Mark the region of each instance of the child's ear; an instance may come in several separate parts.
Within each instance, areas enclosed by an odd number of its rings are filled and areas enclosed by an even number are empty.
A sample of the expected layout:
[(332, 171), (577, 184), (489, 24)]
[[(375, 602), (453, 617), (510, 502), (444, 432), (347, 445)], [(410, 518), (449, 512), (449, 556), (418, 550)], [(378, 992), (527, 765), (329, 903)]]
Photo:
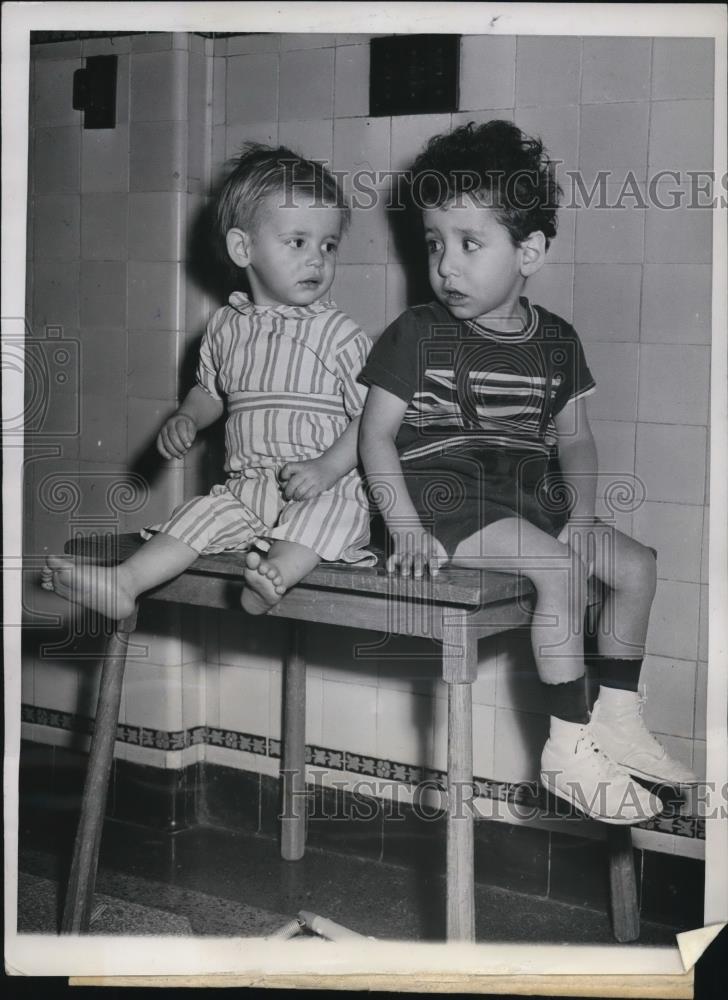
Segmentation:
[(525, 278), (537, 272), (544, 264), (547, 250), (545, 237), (542, 231), (535, 231), (530, 234), (520, 243), (521, 255), (521, 273)]
[(249, 232), (240, 229), (232, 228), (226, 234), (226, 245), (228, 254), (233, 263), (242, 268), (247, 267), (250, 263), (250, 250), (252, 241)]

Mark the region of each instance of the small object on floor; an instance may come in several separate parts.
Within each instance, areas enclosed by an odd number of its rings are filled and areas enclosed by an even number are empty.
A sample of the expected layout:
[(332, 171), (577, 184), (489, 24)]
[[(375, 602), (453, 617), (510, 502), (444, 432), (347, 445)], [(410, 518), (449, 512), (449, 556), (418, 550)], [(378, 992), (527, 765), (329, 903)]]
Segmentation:
[(284, 940), (292, 938), (306, 931), (330, 941), (339, 941), (353, 939), (362, 939), (366, 937), (331, 920), (308, 911), (302, 910), (298, 914), (296, 919), (290, 921), (270, 937)]
[(93, 908), (90, 917), (89, 924), (93, 925), (98, 919), (108, 908), (107, 903), (97, 903)]
[(687, 787), (698, 784), (699, 780), (692, 770), (670, 756), (662, 745), (648, 730), (643, 718), (645, 699), (636, 692), (614, 689), (602, 686), (593, 710), (590, 727), (601, 748), (633, 776), (650, 782), (661, 783), (675, 787)]

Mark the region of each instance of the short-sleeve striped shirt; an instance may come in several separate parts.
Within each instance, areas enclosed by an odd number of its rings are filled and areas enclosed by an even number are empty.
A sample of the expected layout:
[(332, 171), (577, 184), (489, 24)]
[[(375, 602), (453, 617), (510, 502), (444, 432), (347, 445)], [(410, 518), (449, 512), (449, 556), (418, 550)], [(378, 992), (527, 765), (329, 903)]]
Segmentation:
[(566, 321), (523, 298), (522, 302), (528, 318), (523, 329), (512, 334), (490, 331), (473, 322), (456, 320), (439, 301), (409, 309), (390, 325), (375, 344), (362, 374), (362, 382), (382, 387), (408, 404), (396, 442), (403, 463), (476, 448), (550, 455), (558, 441), (553, 418), (570, 401), (593, 392), (595, 383), (588, 368), (577, 332)]
[(275, 468), (288, 461), (304, 460), (318, 456), (333, 444), (364, 405), (366, 390), (358, 380), (371, 343), (359, 326), (331, 302), (300, 306), (257, 306), (243, 293), (237, 292), (230, 296), (229, 305), (218, 310), (210, 320), (200, 348), (197, 376), (198, 385), (216, 399), (224, 398), (227, 403), (225, 471), (233, 474), (252, 468)]

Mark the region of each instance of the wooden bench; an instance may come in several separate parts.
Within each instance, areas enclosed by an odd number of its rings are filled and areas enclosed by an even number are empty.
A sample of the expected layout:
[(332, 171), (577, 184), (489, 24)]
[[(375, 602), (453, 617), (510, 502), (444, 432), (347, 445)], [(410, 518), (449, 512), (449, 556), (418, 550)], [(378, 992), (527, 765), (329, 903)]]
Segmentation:
[[(381, 566), (369, 569), (340, 564), (322, 564), (290, 591), (269, 614), (298, 623), (315, 622), (431, 638), (442, 645), (442, 677), (448, 687), (446, 920), (447, 940), (475, 941), (473, 813), (456, 805), (473, 780), (472, 685), (477, 676), (477, 640), (529, 624), (533, 605), (533, 588), (527, 579), (513, 575), (461, 569), (446, 569), (434, 580), (405, 580), (387, 575)], [(126, 645), (136, 626), (136, 612), (118, 624), (109, 638), (103, 664), (93, 738), (62, 922), (62, 932), (74, 934), (88, 929), (121, 695)], [(305, 849), (305, 666), (301, 626), (297, 624), (285, 664), (283, 696), (283, 795), (281, 853), (285, 860), (299, 860)], [(239, 611), (242, 571), (240, 556), (201, 557), (186, 573), (144, 595), (144, 599)], [(623, 943), (639, 936), (639, 918), (630, 828), (608, 826), (612, 921), (615, 937)], [(112, 562), (125, 559), (142, 544), (136, 535), (123, 535), (112, 540), (77, 539), (66, 544), (66, 552), (85, 561)]]

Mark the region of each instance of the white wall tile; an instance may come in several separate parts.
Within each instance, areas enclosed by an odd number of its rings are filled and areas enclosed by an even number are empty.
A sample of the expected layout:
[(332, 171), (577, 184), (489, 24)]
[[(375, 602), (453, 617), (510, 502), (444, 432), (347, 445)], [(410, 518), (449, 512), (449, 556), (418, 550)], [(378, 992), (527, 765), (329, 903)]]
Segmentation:
[(655, 733), (662, 733), (689, 738), (693, 736), (693, 724), (695, 700), (696, 665), (693, 661), (675, 660), (661, 656), (650, 655), (645, 657), (640, 677), (640, 686), (646, 695), (644, 718), (649, 729)]
[(181, 310), (182, 306), (180, 287), (181, 275), (179, 266), (176, 262), (156, 261), (141, 261), (131, 260), (128, 265), (128, 325), (136, 329), (165, 330), (172, 331), (180, 329), (182, 322)]
[(701, 553), (701, 534), (703, 515), (701, 507), (682, 504), (647, 502), (634, 512), (633, 525), (635, 537), (644, 544), (654, 547), (658, 552), (657, 563), (659, 578), (689, 582), (699, 582)]
[(573, 311), (573, 295), (574, 269), (572, 264), (547, 261), (540, 271), (530, 277), (526, 285), (526, 294), (531, 301), (562, 317), (571, 322)]
[(347, 176), (345, 186), (347, 193), (351, 191), (352, 178), (355, 172), (361, 170), (374, 173), (374, 184), (378, 172), (388, 170), (390, 163), (390, 118), (347, 118), (334, 120), (334, 166), (337, 171), (343, 171)]
[(36, 194), (67, 193), (76, 193), (80, 191), (80, 166), (81, 132), (79, 128), (75, 127), (39, 128), (34, 129), (34, 146), (32, 159), (33, 175), (33, 186)]
[(388, 689), (379, 689), (378, 694), (376, 728), (377, 726), (376, 751), (378, 756), (400, 762), (423, 766), (427, 766), (432, 754), (433, 700), (431, 697)]
[(324, 160), (330, 165), (333, 158), (333, 121), (330, 117), (325, 119), (281, 121), (278, 131), (278, 139), (281, 144), (309, 159)]
[(636, 473), (646, 486), (646, 500), (693, 504), (702, 504), (704, 492), (706, 430), (702, 427), (639, 423), (637, 427)]
[(699, 640), (698, 645), (698, 656), (700, 660), (707, 661), (709, 652), (710, 621), (709, 588), (707, 585), (700, 585), (700, 592)]
[(621, 420), (635, 421), (637, 417), (637, 397), (639, 348), (637, 344), (592, 342), (588, 344), (586, 350), (587, 362), (597, 384), (597, 390), (586, 399), (590, 419)]
[(188, 93), (188, 53), (176, 48), (165, 52), (133, 54), (131, 58), (130, 102), (130, 116), (135, 121), (173, 121), (186, 120), (188, 111), (187, 103)]
[(386, 259), (388, 243), (390, 234), (388, 213), (386, 209), (386, 199), (377, 192), (372, 192), (370, 200), (375, 202), (369, 207), (362, 206), (353, 208), (350, 227), (344, 236), (339, 248), (338, 259), (339, 264), (383, 263)]
[(186, 234), (182, 229), (186, 221), (183, 213), (184, 195), (180, 192), (160, 192), (149, 193), (134, 193), (129, 196), (128, 217), (129, 258), (139, 261), (175, 261), (183, 259), (183, 244)]
[(577, 256), (574, 292), (574, 325), (584, 341), (605, 341), (614, 342), (639, 340), (639, 332), (641, 267), (637, 264), (626, 265), (617, 263), (602, 265), (582, 264)]
[(707, 424), (709, 408), (710, 347), (692, 346), (643, 344), (640, 350), (639, 373), (639, 420), (648, 422), (676, 424)]
[[(234, 158), (240, 155), (243, 145), (248, 142), (256, 142), (275, 146), (278, 142), (279, 126), (276, 121), (268, 121), (264, 122), (234, 124), (225, 129), (225, 157)], [(228, 167), (233, 165), (228, 163)]]
[(124, 327), (126, 323), (126, 263), (122, 261), (83, 261), (80, 270), (80, 320), (82, 326)]
[(264, 736), (269, 736), (269, 702), (270, 680), (268, 672), (240, 665), (232, 667), (222, 663), (219, 668), (219, 718), (221, 728)]
[(582, 107), (580, 123), (580, 167), (585, 184), (591, 185), (600, 171), (608, 171), (610, 182), (620, 181), (631, 173), (640, 181), (646, 176), (649, 104), (645, 102), (628, 103), (588, 105)]
[(33, 251), (36, 259), (77, 259), (80, 255), (80, 197), (76, 195), (36, 195), (33, 205), (34, 226), (33, 243)]
[(227, 60), (226, 87), (226, 121), (229, 125), (238, 123), (276, 120), (278, 111), (278, 54), (250, 54), (232, 57)]
[[(644, 246), (645, 210), (629, 207), (629, 201), (625, 207), (619, 208), (596, 204), (579, 209), (576, 222), (575, 259), (581, 263), (606, 263), (611, 264), (642, 263)], [(607, 192), (608, 205), (614, 204), (620, 192), (610, 187)]]
[(82, 112), (75, 110), (72, 105), (73, 81), (74, 73), (82, 67), (82, 61), (78, 59), (60, 59), (56, 60), (37, 60), (34, 64), (34, 101), (32, 109), (33, 124), (37, 126), (53, 126), (80, 125), (82, 121)]
[(644, 268), (641, 335), (643, 341), (666, 343), (711, 343), (711, 291), (712, 269), (710, 264), (695, 264), (647, 263)]
[(713, 101), (673, 101), (658, 101), (653, 104), (650, 125), (649, 152), (649, 164), (652, 171), (668, 168), (675, 171), (707, 171), (713, 168)]
[(539, 714), (512, 711), (506, 708), (497, 708), (495, 715), (495, 748), (493, 772), (491, 776), (500, 781), (536, 781), (540, 770), (540, 760), (542, 751), (548, 736), (548, 718)]
[(35, 658), (34, 671), (34, 704), (40, 707), (73, 713), (78, 712), (78, 696), (79, 686), (77, 661), (68, 659), (45, 657), (38, 654)]
[(635, 425), (627, 421), (616, 421), (594, 420), (591, 425), (597, 449), (599, 474), (597, 486), (597, 493), (600, 497), (606, 494), (618, 483), (624, 481), (632, 482), (635, 469)]
[(81, 188), (84, 193), (97, 192), (129, 192), (129, 176), (130, 134), (128, 125), (118, 124), (114, 130), (83, 130), (81, 134)]
[(460, 86), (459, 109), (466, 110), (497, 106), (513, 106), (514, 100), (516, 56), (516, 38), (512, 36), (466, 35), (461, 38), (460, 67)]
[(353, 752), (377, 754), (377, 710), (378, 692), (376, 687), (343, 683), (328, 679), (323, 680), (323, 711), (322, 740), (325, 746), (337, 749), (348, 749)]
[[(666, 263), (701, 264), (710, 263), (712, 251), (712, 214), (708, 209), (684, 205), (671, 209), (665, 209), (656, 204), (650, 204), (645, 213), (645, 260), (649, 262)], [(666, 194), (660, 194), (661, 204), (672, 204), (672, 197)]]
[(339, 265), (333, 287), (333, 296), (339, 307), (356, 321), (369, 336), (376, 336), (383, 330), (385, 319), (385, 265)]
[(698, 661), (697, 666), (695, 704), (694, 731), (694, 738), (697, 740), (706, 740), (707, 693), (708, 671), (708, 662)]
[(367, 116), (369, 108), (369, 84), (370, 52), (368, 44), (337, 46), (335, 57), (334, 110), (335, 117)]
[(699, 585), (695, 584), (662, 580), (658, 580), (657, 592), (650, 616), (646, 647), (649, 654), (666, 657), (693, 661), (697, 659), (698, 645)]
[(648, 38), (594, 38), (584, 38), (583, 46), (581, 100), (585, 103), (638, 100), (649, 97), (650, 83), (650, 64), (652, 40)]
[(267, 32), (263, 33), (253, 33), (233, 36), (225, 40), (218, 40), (226, 42), (226, 54), (230, 56), (234, 55), (261, 52), (279, 52), (281, 45), (281, 35), (277, 33)]
[(84, 259), (105, 260), (124, 260), (127, 256), (127, 226), (128, 200), (126, 195), (111, 193), (97, 193), (81, 195), (81, 255)]
[(652, 97), (657, 100), (710, 98), (714, 95), (714, 40), (710, 38), (655, 38), (653, 42)]
[(172, 731), (182, 729), (182, 671), (180, 666), (151, 665), (147, 663), (132, 661), (127, 664), (124, 681), (124, 694), (126, 705), (125, 724)]
[(280, 56), (279, 83), (280, 91), (278, 116), (280, 121), (301, 120), (321, 118), (331, 118), (333, 114), (334, 52), (334, 48), (287, 51)]
[(326, 48), (336, 45), (337, 36), (332, 33), (326, 33), (315, 31), (302, 33), (282, 33), (280, 36), (280, 46), (282, 52), (307, 49)]
[(429, 139), (438, 134), (447, 133), (451, 126), (451, 116), (447, 114), (434, 115), (396, 116), (391, 119), (391, 170), (404, 171), (410, 168), (414, 159), (423, 149)]
[(516, 87), (516, 106), (578, 104), (579, 98), (581, 40), (576, 38), (551, 36), (547, 37), (517, 37)]

